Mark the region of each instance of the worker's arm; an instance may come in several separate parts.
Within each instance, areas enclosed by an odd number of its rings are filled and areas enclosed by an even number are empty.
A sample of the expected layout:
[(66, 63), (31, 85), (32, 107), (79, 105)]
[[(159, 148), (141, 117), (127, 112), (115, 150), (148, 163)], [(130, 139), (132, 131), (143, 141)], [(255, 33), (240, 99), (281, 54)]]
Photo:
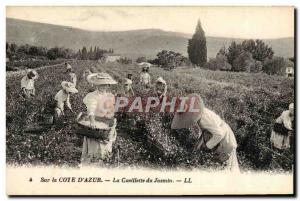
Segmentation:
[(73, 112), (72, 107), (70, 101), (70, 95), (68, 94), (66, 102), (67, 107)]
[(221, 127), (220, 126), (220, 120), (218, 116), (216, 114), (212, 113), (208, 113), (207, 115), (203, 115), (200, 122), (201, 122), (201, 128), (206, 130), (212, 134), (212, 136), (206, 143), (207, 148), (210, 149), (214, 148), (219, 142), (224, 138), (225, 134)]
[(135, 94), (132, 87), (130, 85), (130, 90), (133, 96), (135, 95)]

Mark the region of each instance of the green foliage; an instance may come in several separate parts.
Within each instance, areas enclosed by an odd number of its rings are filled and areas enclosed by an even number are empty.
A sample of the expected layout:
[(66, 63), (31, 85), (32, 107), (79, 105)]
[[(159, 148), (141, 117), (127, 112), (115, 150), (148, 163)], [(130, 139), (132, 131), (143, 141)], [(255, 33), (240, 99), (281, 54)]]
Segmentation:
[[(234, 66), (234, 60), (238, 58), (242, 53), (246, 52), (251, 53), (253, 59), (262, 62), (266, 60), (264, 59), (271, 58), (272, 58), (274, 53), (272, 49), (272, 48), (267, 45), (261, 40), (255, 40), (249, 39), (251, 40), (244, 40), (241, 44), (237, 44), (234, 40), (228, 48), (226, 55), (229, 63), (233, 66)], [(247, 58), (247, 56), (245, 55), (241, 56)], [(240, 68), (244, 69), (244, 67), (237, 67)]]
[(234, 60), (240, 55), (242, 51), (242, 47), (241, 44), (237, 44), (234, 40), (228, 48), (228, 50), (226, 54), (227, 59), (229, 63), (233, 66)]
[[(173, 96), (178, 96), (190, 93), (199, 93), (203, 98), (206, 106), (221, 116), (230, 126), (234, 132), (238, 143), (238, 159), (242, 170), (263, 170), (272, 171), (291, 170), (293, 162), (293, 153), (291, 149), (284, 151), (280, 157), (276, 150), (270, 151), (270, 135), (273, 122), (288, 106), (294, 99), (294, 80), (282, 77), (263, 74), (254, 74), (231, 72), (213, 71), (195, 68), (177, 68), (170, 72), (160, 68), (152, 67), (149, 72), (154, 80), (161, 76), (168, 82), (168, 95)], [(18, 94), (21, 77), (7, 77), (7, 88), (6, 107), (7, 115), (12, 118), (12, 123), (7, 123), (6, 144), (7, 163), (77, 166), (80, 162), (81, 150), (83, 138), (75, 134), (74, 127), (76, 115), (67, 117), (68, 123), (61, 127), (55, 127), (38, 135), (23, 132), (26, 127), (35, 123), (35, 116), (50, 96), (54, 96), (60, 88), (60, 84), (65, 75), (63, 65), (38, 71), (40, 76), (36, 83), (37, 95), (31, 103), (23, 100)], [(145, 146), (145, 142), (141, 140), (143, 134), (150, 133), (156, 137), (168, 135), (173, 142), (173, 133), (168, 128), (173, 114), (163, 122), (163, 130), (159, 125), (162, 121), (156, 122), (156, 119), (150, 117), (150, 122), (144, 122), (147, 126), (130, 126), (129, 130), (140, 128), (134, 133), (135, 139), (128, 137), (129, 133), (119, 127), (125, 119), (120, 118), (118, 122), (118, 135), (114, 148), (115, 152), (119, 147), (120, 157), (118, 162), (112, 157), (111, 161), (107, 162), (110, 167), (115, 166), (119, 161), (120, 166), (141, 166), (151, 168), (159, 166), (177, 168), (204, 168), (215, 169), (220, 168), (213, 153), (191, 153), (187, 151), (182, 151), (171, 160), (153, 157)], [(76, 74), (81, 76), (85, 69), (81, 66), (89, 67), (96, 66), (99, 70), (109, 73), (119, 82), (125, 77), (127, 73), (132, 73), (134, 83), (139, 79), (139, 72), (135, 65), (124, 65), (117, 63), (103, 64), (99, 65), (94, 61), (75, 61), (72, 65)], [(83, 79), (78, 82), (79, 93), (71, 96), (71, 103), (76, 114), (86, 110), (82, 100), (89, 90), (89, 84)], [(112, 89), (115, 94), (122, 92), (122, 85), (118, 84)], [(139, 85), (134, 84), (133, 87), (136, 92)], [(174, 134), (179, 137), (181, 132)]]
[(253, 58), (251, 53), (247, 51), (242, 51), (238, 57), (234, 60), (232, 70), (235, 71), (248, 72), (248, 73), (252, 72), (254, 73), (261, 72), (262, 70), (262, 62), (258, 61), (254, 59)]
[(284, 75), (286, 66), (284, 65), (286, 64), (284, 58), (282, 57), (273, 57), (275, 58), (265, 60), (263, 67), (263, 71), (268, 74), (273, 75)]
[(116, 61), (122, 64), (131, 64), (132, 62), (133, 61), (129, 58), (125, 57), (122, 57)]
[(137, 63), (146, 62), (147, 61), (146, 57), (138, 57), (136, 60)]
[(185, 60), (184, 56), (179, 53), (173, 51), (167, 50), (163, 50), (157, 54), (157, 64), (161, 66), (166, 69), (170, 70), (175, 68), (181, 65)]
[(207, 49), (205, 33), (203, 29), (202, 28), (200, 20), (199, 20), (197, 24), (195, 33), (194, 34), (190, 40), (188, 42), (188, 46), (187, 50), (189, 57), (190, 61), (194, 64), (198, 65), (199, 66), (204, 66), (207, 61)]
[(83, 60), (87, 60), (88, 59), (88, 55), (86, 47), (85, 46), (82, 48), (81, 55), (81, 59)]
[(39, 59), (43, 57), (47, 57), (52, 60), (59, 58), (65, 58), (69, 59), (74, 57), (75, 55), (73, 51), (71, 49), (59, 47), (52, 48), (48, 50), (47, 48), (40, 46), (32, 46), (27, 44), (19, 46), (13, 43), (9, 44), (10, 43), (7, 43), (6, 48), (6, 53), (8, 58), (13, 61), (26, 60), (31, 59), (31, 58), (35, 60)]
[(211, 70), (217, 70), (230, 71), (232, 67), (227, 61), (227, 59), (225, 55), (224, 53), (223, 55), (223, 52), (217, 54), (216, 58), (213, 58), (209, 60), (205, 66), (207, 68)]
[(6, 70), (9, 71), (15, 71), (20, 69), (27, 68), (32, 69), (40, 67), (45, 66), (53, 65), (62, 63), (66, 60), (64, 59), (62, 60), (38, 60), (32, 61), (28, 60), (22, 61), (18, 61), (14, 62), (14, 61), (6, 63)]

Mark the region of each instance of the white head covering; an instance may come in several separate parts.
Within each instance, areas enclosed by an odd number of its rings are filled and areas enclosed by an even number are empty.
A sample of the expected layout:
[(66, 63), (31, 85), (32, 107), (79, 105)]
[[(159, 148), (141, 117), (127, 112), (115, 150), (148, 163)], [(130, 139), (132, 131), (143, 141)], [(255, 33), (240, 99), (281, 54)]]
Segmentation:
[[(171, 126), (171, 129), (176, 129), (189, 128), (192, 126), (200, 119), (205, 107), (202, 98), (197, 94), (192, 94), (188, 95), (188, 100), (186, 101), (187, 105), (186, 112), (175, 113)], [(192, 98), (194, 98), (194, 104), (193, 109), (197, 109), (200, 111), (198, 112), (189, 112), (189, 106), (191, 103)]]
[(165, 80), (161, 77), (159, 77), (156, 81), (156, 82), (163, 83), (165, 86), (167, 84)]
[(289, 110), (293, 110), (294, 108), (294, 103), (290, 103), (292, 104), (289, 104)]
[(27, 70), (27, 75), (31, 73), (35, 76), (33, 77), (31, 78), (33, 79), (37, 79), (38, 78), (38, 74), (36, 70)]
[(96, 85), (102, 85), (109, 84), (107, 85), (117, 84), (117, 83), (109, 74), (105, 73), (95, 73), (88, 75), (87, 80), (90, 83)]
[(150, 68), (152, 64), (151, 64), (147, 62), (142, 62), (138, 64), (140, 67), (145, 68)]
[(124, 79), (124, 84), (132, 85), (133, 82), (131, 82), (133, 81), (127, 78)]

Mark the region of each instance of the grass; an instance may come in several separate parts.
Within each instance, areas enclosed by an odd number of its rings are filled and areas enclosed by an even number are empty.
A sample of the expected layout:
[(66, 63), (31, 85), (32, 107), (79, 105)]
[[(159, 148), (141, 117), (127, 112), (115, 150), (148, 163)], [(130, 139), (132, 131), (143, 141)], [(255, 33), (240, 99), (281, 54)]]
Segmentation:
[[(255, 74), (213, 71), (182, 67), (169, 72), (159, 68), (152, 68), (150, 72), (153, 81), (161, 76), (168, 82), (169, 95), (182, 95), (190, 93), (199, 93), (203, 98), (207, 107), (219, 114), (232, 128), (238, 141), (238, 155), (241, 167), (245, 170), (249, 169), (274, 171), (291, 170), (293, 155), (292, 151), (286, 150), (278, 156), (276, 151), (270, 149), (269, 139), (272, 124), (282, 111), (287, 109), (290, 102), (294, 101), (294, 79), (260, 74)], [(33, 163), (77, 166), (80, 162), (82, 140), (81, 136), (76, 135), (72, 125), (75, 115), (69, 114), (70, 123), (61, 127), (56, 126), (51, 129), (38, 135), (24, 133), (23, 130), (29, 125), (36, 121), (36, 115), (40, 109), (60, 88), (60, 83), (65, 79), (64, 66), (59, 66), (39, 71), (40, 77), (36, 84), (37, 96), (32, 103), (23, 100), (18, 96), (21, 77), (7, 78), (7, 115), (12, 119), (12, 123), (7, 123), (7, 162), (22, 164)], [(167, 161), (162, 158), (156, 159), (149, 151), (142, 139), (145, 130), (135, 132), (133, 137), (120, 127), (119, 127), (117, 140), (115, 144), (115, 151), (118, 147), (120, 157), (119, 166), (142, 166), (155, 168), (161, 166), (176, 168), (180, 167), (191, 168), (196, 167), (217, 168), (218, 164), (214, 160), (214, 155), (201, 153), (196, 154), (184, 153), (175, 160)], [(76, 73), (80, 79), (78, 86), (79, 93), (71, 97), (71, 102), (75, 112), (85, 111), (85, 107), (82, 102), (83, 97), (88, 93), (89, 88), (87, 82), (80, 76), (87, 67), (95, 66), (100, 70), (109, 73), (119, 82), (129, 73), (133, 73), (135, 83), (139, 80), (140, 68), (134, 65), (122, 65), (117, 63), (103, 64), (98, 64), (92, 61), (77, 61), (73, 65)], [(106, 161), (107, 165), (117, 166), (117, 159), (115, 153), (110, 161)], [(120, 93), (122, 89), (121, 84), (113, 87), (114, 93)], [(163, 132), (169, 132), (166, 128)], [(123, 124), (119, 121), (119, 125)]]

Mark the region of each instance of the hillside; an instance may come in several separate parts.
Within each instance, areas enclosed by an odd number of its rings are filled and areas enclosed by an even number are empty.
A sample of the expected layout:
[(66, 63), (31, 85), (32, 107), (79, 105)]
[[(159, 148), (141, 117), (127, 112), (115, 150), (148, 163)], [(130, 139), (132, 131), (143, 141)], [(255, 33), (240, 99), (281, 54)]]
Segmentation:
[[(6, 30), (7, 42), (13, 42), (19, 44), (24, 44), (39, 45), (48, 47), (61, 46), (67, 47), (76, 50), (80, 48), (84, 45), (88, 47), (97, 45), (103, 48), (114, 48), (115, 51), (123, 55), (135, 58), (139, 56), (154, 57), (158, 51), (165, 49), (174, 50), (186, 55), (187, 43), (188, 39), (192, 35), (174, 32), (169, 32), (158, 29), (137, 30), (113, 32), (95, 31), (90, 31), (64, 26), (53, 25), (8, 18), (6, 20)], [(270, 45), (278, 56), (291, 57), (294, 55), (294, 38), (282, 38), (278, 39), (266, 39), (265, 42)], [(208, 57), (214, 57), (218, 51), (223, 45), (228, 46), (232, 40), (239, 42), (241, 39), (214, 37), (207, 37)]]

